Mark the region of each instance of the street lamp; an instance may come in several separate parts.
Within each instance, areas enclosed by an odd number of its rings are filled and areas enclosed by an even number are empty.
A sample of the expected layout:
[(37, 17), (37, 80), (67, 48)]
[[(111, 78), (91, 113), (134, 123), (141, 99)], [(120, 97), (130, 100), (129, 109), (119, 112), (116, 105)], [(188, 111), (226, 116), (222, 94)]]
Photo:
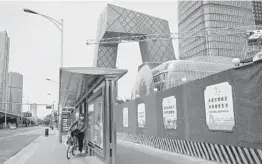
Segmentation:
[(61, 34), (61, 51), (60, 64), (61, 69), (63, 66), (63, 19), (60, 20), (62, 21), (58, 21), (53, 18), (43, 14), (41, 14), (32, 10), (28, 9), (23, 9), (23, 11), (28, 13), (38, 15), (43, 17), (49, 20), (50, 21), (60, 30)]
[(55, 83), (57, 84), (59, 83), (49, 78), (46, 78), (47, 81), (50, 81)]
[(185, 77), (180, 80), (184, 83), (188, 82), (187, 81), (187, 77), (186, 79)]
[[(61, 34), (61, 49), (60, 64), (60, 68), (63, 68), (63, 28), (64, 30), (63, 25), (63, 19), (60, 20), (62, 21), (58, 21), (53, 18), (50, 17), (39, 13), (35, 11), (28, 9), (23, 9), (24, 12), (37, 15), (41, 16), (49, 20), (50, 21), (60, 30)], [(62, 118), (61, 113), (62, 115), (62, 110), (59, 110), (59, 106), (58, 108), (59, 112), (59, 118), (60, 116), (59, 121), (59, 142), (62, 143), (62, 120), (61, 120)]]
[(233, 58), (232, 61), (235, 66), (239, 66), (240, 62), (240, 59), (238, 58)]

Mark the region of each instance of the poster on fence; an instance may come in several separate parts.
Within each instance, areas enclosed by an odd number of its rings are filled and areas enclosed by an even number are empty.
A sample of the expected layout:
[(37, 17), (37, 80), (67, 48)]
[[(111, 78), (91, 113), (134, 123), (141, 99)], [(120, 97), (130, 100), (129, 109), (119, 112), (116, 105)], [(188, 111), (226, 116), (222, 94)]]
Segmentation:
[(163, 119), (164, 127), (166, 129), (176, 129), (177, 127), (177, 115), (176, 100), (175, 96), (169, 96), (171, 97), (167, 97), (162, 100)]
[(207, 125), (209, 129), (214, 130), (232, 130), (235, 125), (234, 110), (232, 92), (232, 87), (228, 82), (224, 82), (218, 84), (207, 86), (204, 93), (205, 101), (206, 122)]
[(138, 107), (138, 127), (143, 128), (145, 128), (146, 123), (146, 119), (145, 116), (146, 118), (145, 113), (145, 104), (143, 103), (140, 104), (139, 103), (137, 109)]
[(123, 127), (128, 127), (128, 108), (126, 107), (124, 108), (123, 109)]

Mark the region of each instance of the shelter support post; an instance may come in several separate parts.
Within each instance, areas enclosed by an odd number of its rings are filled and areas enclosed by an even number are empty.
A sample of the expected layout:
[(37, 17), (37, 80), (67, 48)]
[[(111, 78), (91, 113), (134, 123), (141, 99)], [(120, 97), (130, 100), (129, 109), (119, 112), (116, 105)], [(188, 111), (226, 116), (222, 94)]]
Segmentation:
[(115, 111), (114, 111), (116, 104), (116, 84), (115, 77), (113, 76), (108, 76), (110, 77), (106, 77), (106, 88), (105, 101), (106, 99), (105, 106), (105, 126), (106, 130), (107, 128), (105, 136), (106, 144), (105, 149), (106, 147), (105, 154), (106, 152), (105, 156), (106, 158), (105, 160), (106, 164), (114, 164), (117, 162), (115, 161), (116, 155), (116, 134), (115, 115)]

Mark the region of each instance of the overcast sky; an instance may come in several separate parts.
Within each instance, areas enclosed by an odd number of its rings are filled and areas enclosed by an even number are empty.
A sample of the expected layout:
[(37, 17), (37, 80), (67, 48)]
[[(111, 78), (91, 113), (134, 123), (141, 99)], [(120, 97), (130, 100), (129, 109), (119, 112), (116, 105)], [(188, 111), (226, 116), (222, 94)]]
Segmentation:
[[(177, 32), (177, 2), (151, 1), (137, 2), (117, 1), (91, 2), (93, 1), (79, 2), (17, 2), (8, 2), (0, 1), (0, 31), (7, 31), (10, 38), (10, 56), (9, 71), (18, 72), (24, 75), (24, 101), (40, 103), (51, 103), (58, 100), (58, 84), (50, 82), (45, 80), (46, 76), (58, 82), (60, 51), (60, 32), (51, 22), (37, 15), (32, 15), (23, 12), (23, 8), (28, 8), (57, 19), (64, 18), (64, 66), (93, 66), (94, 46), (88, 46), (85, 44), (87, 39), (93, 39), (96, 37), (97, 21), (99, 16), (105, 8), (108, 3), (109, 3), (157, 17), (168, 20), (171, 32)], [(130, 72), (119, 81), (119, 93), (120, 97), (130, 97), (132, 88), (134, 84), (137, 72), (137, 67), (142, 63), (138, 43), (119, 44), (117, 66), (116, 67), (126, 69)], [(44, 107), (38, 107), (38, 116), (42, 117), (51, 112)], [(177, 41), (174, 41), (174, 47), (176, 55), (178, 54), (177, 46)], [(49, 92), (53, 96), (47, 96)]]

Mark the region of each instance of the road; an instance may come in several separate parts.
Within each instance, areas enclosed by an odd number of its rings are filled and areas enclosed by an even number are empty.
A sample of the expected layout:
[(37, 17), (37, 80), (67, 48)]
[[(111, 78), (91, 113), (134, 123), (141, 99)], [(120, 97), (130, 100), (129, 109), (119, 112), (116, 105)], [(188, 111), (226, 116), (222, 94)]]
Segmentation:
[(30, 127), (18, 128), (14, 130), (8, 130), (10, 129), (4, 130), (6, 129), (0, 129), (0, 140), (5, 137), (11, 136), (17, 134), (30, 131), (37, 129), (39, 129), (39, 126), (34, 126), (36, 127)]
[(26, 128), (20, 128), (13, 130), (0, 130), (0, 162), (1, 164), (3, 163), (21, 150), (39, 137), (39, 136), (44, 134), (44, 128), (42, 127), (28, 127)]

